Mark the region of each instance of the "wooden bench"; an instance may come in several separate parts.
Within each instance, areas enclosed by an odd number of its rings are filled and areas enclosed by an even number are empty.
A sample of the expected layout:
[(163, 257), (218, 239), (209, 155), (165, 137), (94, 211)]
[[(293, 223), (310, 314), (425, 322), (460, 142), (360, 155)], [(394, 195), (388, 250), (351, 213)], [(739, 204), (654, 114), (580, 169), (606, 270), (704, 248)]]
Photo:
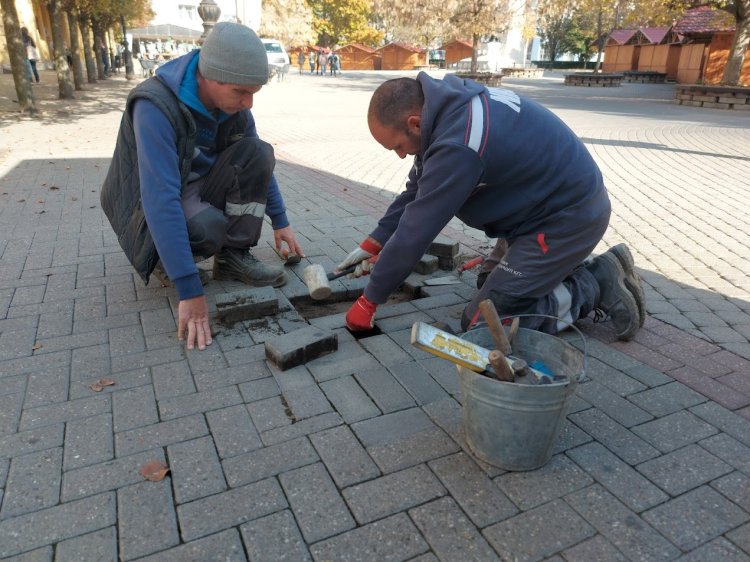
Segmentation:
[(598, 87), (620, 87), (623, 78), (623, 74), (605, 73), (575, 73), (573, 74), (566, 74), (564, 84), (571, 86)]
[(648, 83), (664, 83), (666, 80), (666, 73), (664, 73), (653, 71), (623, 71), (623, 81), (627, 82)]

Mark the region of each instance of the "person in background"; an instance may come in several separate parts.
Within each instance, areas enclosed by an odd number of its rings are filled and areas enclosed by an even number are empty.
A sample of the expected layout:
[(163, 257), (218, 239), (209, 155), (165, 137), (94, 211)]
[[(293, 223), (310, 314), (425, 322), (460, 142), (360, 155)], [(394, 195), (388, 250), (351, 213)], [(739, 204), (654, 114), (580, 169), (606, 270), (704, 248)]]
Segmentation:
[(306, 60), (304, 52), (301, 50), (299, 51), (297, 60), (299, 68), (299, 74), (302, 75), (303, 71), (303, 67), (305, 63)]
[(317, 59), (317, 58), (316, 54), (314, 50), (311, 50), (308, 56), (308, 60), (310, 69), (310, 74), (314, 74), (316, 65)]
[(327, 55), (325, 51), (323, 50), (322, 49), (318, 58), (319, 68), (319, 74), (322, 75), (326, 75), (327, 59)]
[(36, 83), (40, 83), (40, 76), (37, 67), (37, 62), (39, 59), (39, 53), (37, 48), (26, 27), (22, 27), (21, 30), (22, 39), (27, 55), (29, 75), (29, 80), (32, 81), (32, 76)]

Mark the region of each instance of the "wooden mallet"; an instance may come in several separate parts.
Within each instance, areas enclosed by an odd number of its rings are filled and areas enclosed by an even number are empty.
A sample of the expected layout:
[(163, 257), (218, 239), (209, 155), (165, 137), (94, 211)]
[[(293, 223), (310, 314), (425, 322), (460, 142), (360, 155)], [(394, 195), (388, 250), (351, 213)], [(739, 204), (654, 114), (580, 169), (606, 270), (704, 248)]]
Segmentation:
[(303, 269), (303, 279), (313, 300), (323, 300), (329, 298), (332, 292), (329, 282), (353, 272), (358, 264), (352, 265), (339, 272), (326, 273), (322, 265), (318, 264), (313, 264)]

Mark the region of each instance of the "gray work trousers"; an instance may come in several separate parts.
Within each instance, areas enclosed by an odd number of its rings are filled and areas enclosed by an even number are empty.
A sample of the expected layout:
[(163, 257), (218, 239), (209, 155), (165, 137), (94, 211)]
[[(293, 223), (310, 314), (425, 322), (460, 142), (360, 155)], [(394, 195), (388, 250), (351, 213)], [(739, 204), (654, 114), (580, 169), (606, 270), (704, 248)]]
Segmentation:
[(205, 176), (187, 184), (182, 192), (182, 206), (186, 218), (191, 248), (194, 255), (205, 258), (215, 254), (223, 247), (248, 248), (256, 245), (260, 237), (264, 217), (269, 186), (275, 164), (275, 159), (272, 146), (257, 138), (243, 138), (221, 152), (209, 173)]

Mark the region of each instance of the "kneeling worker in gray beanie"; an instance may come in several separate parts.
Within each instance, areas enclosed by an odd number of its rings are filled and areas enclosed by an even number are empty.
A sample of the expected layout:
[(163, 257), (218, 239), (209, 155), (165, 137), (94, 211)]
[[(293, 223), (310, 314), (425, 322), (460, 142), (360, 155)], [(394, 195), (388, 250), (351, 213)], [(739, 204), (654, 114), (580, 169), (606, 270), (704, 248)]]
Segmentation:
[(273, 173), (275, 162), (272, 146), (259, 139), (251, 110), (255, 95), (269, 79), (266, 50), (254, 31), (238, 23), (225, 22), (217, 23), (200, 48), (160, 66), (155, 76), (139, 84), (129, 95), (112, 161), (101, 192), (101, 204), (129, 261), (147, 285), (152, 272), (164, 282), (171, 281), (178, 294), (178, 339), (187, 339), (187, 347), (203, 349), (212, 342), (202, 271), (195, 262), (214, 256), (213, 279), (241, 281), (252, 286), (281, 286), (287, 281), (283, 266), (263, 264), (249, 250), (259, 242), (264, 215), (270, 217), (277, 252), (305, 256), (288, 221), (282, 195)]

